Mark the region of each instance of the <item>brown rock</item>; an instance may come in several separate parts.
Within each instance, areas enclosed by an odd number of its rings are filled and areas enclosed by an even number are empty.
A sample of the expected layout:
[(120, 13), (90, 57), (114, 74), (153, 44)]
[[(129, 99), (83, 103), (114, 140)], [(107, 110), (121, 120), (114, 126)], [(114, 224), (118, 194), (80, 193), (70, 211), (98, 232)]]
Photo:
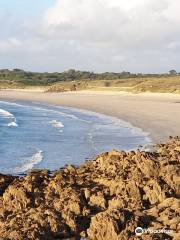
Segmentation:
[(91, 219), (91, 223), (90, 227), (87, 231), (89, 239), (98, 240), (110, 240), (108, 239), (118, 240), (118, 235), (120, 232), (120, 231), (117, 220), (112, 217), (111, 216), (108, 212), (103, 212), (96, 215)]
[(30, 207), (31, 201), (31, 200), (28, 195), (27, 191), (22, 187), (20, 187), (17, 185), (12, 185), (8, 187), (8, 188), (3, 195), (3, 204), (5, 208), (9, 211), (13, 211), (22, 210), (28, 207)]
[(106, 200), (103, 195), (103, 194), (99, 192), (95, 195), (96, 194), (91, 195), (89, 203), (91, 206), (100, 207), (98, 208), (105, 209), (106, 207)]
[(33, 240), (74, 239), (78, 239), (82, 236), (92, 240), (110, 239), (115, 240), (132, 240), (136, 239), (134, 231), (137, 226), (141, 226), (145, 228), (161, 229), (165, 227), (172, 231), (172, 234), (143, 234), (141, 238), (145, 240), (166, 239), (179, 239), (180, 225), (180, 204), (178, 199), (179, 189), (179, 168), (180, 156), (179, 152), (180, 142), (180, 138), (171, 138), (169, 142), (157, 145), (158, 152), (131, 151), (129, 153), (114, 151), (102, 154), (92, 161), (86, 161), (81, 167), (68, 166), (51, 174), (46, 170), (32, 170), (27, 176), (21, 177), (15, 177), (0, 175), (0, 239), (19, 240), (29, 239)]

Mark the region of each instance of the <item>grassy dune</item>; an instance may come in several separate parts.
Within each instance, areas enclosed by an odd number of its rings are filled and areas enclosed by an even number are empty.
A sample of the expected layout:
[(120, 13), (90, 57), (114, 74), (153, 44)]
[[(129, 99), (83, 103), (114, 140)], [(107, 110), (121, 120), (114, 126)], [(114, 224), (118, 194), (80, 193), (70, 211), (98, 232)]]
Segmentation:
[(64, 91), (86, 90), (103, 91), (124, 91), (137, 93), (146, 92), (175, 93), (180, 93), (180, 76), (175, 76), (173, 77), (162, 77), (158, 78), (154, 77), (148, 78), (135, 78), (137, 79), (131, 78), (127, 79), (111, 80), (90, 80), (92, 81), (87, 80), (62, 82), (56, 83), (50, 86), (47, 91), (59, 92)]
[(167, 76), (143, 77), (111, 79), (100, 79), (92, 80), (94, 79), (59, 80), (55, 82), (51, 81), (46, 77), (39, 79), (34, 78), (30, 80), (21, 78), (20, 80), (11, 78), (11, 79), (0, 79), (0, 89), (25, 89), (40, 88), (45, 91), (52, 92), (58, 92), (83, 90), (106, 91), (124, 91), (137, 93), (146, 92), (174, 93), (180, 93), (180, 75), (175, 76), (165, 75)]

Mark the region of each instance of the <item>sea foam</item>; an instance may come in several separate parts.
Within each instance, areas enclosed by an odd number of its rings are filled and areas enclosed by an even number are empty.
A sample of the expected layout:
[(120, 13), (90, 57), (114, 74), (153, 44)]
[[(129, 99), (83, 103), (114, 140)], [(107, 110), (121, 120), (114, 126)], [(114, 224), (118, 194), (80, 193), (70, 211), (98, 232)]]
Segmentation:
[(3, 109), (0, 109), (0, 115), (1, 117), (10, 118), (14, 118), (14, 115), (7, 111)]
[(32, 156), (28, 158), (24, 159), (25, 160), (24, 163), (21, 164), (23, 165), (15, 167), (13, 170), (14, 173), (19, 173), (26, 172), (28, 170), (32, 169), (34, 166), (35, 165), (39, 163), (43, 160), (43, 151), (40, 150), (37, 152)]
[(11, 127), (18, 127), (18, 124), (15, 122), (11, 122), (6, 126)]
[(6, 126), (11, 127), (17, 127), (18, 125), (16, 121), (16, 120), (15, 116), (11, 113), (3, 109), (0, 109), (0, 117), (7, 119), (9, 119), (14, 120), (6, 125)]
[(58, 128), (63, 128), (64, 126), (62, 122), (55, 120), (53, 120), (49, 122), (53, 127)]

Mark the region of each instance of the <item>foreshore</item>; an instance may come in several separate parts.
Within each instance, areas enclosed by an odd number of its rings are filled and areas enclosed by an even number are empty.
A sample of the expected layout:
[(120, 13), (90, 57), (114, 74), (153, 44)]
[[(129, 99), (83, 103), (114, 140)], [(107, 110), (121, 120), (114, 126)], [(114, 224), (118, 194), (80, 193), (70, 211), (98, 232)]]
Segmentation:
[(13, 100), (18, 100), (42, 102), (52, 104), (77, 108), (84, 109), (116, 117), (129, 122), (136, 127), (138, 127), (149, 133), (154, 142), (158, 142), (166, 139), (170, 136), (180, 135), (180, 95), (174, 94), (149, 93), (137, 94), (128, 93), (124, 92), (86, 91), (73, 92), (55, 93), (45, 93), (38, 88), (38, 91), (34, 90), (0, 90), (0, 99)]
[[(155, 146), (153, 151), (112, 151), (98, 156), (77, 167), (73, 166), (66, 166), (51, 173), (47, 170), (33, 170), (23, 176), (0, 175), (0, 239), (21, 240), (27, 239), (31, 240), (68, 239), (74, 240), (87, 239), (109, 240), (140, 239), (144, 240), (163, 239), (179, 240), (179, 186), (178, 182), (180, 154), (180, 138), (176, 137)], [(104, 92), (89, 92), (45, 93), (41, 91), (26, 91), (10, 90), (8, 91), (0, 91), (0, 99), (11, 101), (21, 100), (35, 102), (41, 102), (90, 110), (123, 119), (148, 132), (154, 141), (162, 141), (170, 135), (180, 135), (180, 113), (179, 109), (180, 103), (180, 96), (169, 94), (139, 94)], [(138, 227), (142, 232), (138, 236), (135, 231)], [(148, 232), (143, 233), (144, 229)]]

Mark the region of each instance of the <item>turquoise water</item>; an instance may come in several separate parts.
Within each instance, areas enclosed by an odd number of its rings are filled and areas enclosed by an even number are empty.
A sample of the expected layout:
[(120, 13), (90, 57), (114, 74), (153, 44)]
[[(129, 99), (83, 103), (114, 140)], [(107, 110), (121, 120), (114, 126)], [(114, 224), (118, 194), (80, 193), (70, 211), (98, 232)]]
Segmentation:
[(39, 103), (21, 102), (16, 102), (0, 101), (0, 172), (15, 174), (23, 173), (32, 168), (46, 168), (54, 170), (64, 166), (66, 164), (72, 164), (77, 165), (101, 152), (108, 151), (114, 149), (130, 150), (135, 149), (140, 145), (148, 144), (150, 141), (148, 134), (126, 122), (100, 114), (87, 111)]

